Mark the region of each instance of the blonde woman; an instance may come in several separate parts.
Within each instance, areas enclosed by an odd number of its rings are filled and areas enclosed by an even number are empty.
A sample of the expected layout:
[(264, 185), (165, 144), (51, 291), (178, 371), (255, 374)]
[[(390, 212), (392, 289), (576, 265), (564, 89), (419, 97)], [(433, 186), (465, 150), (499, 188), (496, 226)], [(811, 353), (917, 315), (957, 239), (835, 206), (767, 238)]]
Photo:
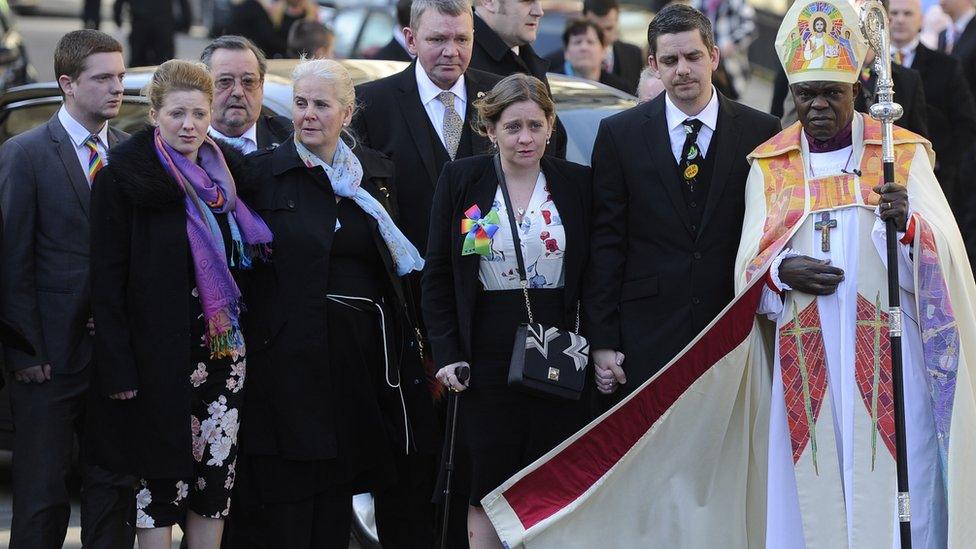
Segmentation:
[(301, 61), (293, 71), (293, 138), (272, 150), (259, 151), (247, 158), (248, 171), (258, 180), (245, 194), (275, 233), (274, 262), (256, 268), (247, 290), (249, 367), (248, 414), (242, 434), (248, 504), (258, 510), (257, 526), (274, 546), (301, 549), (347, 547), (349, 539), (352, 494), (382, 489), (397, 481), (393, 452), (410, 454), (414, 448), (411, 420), (406, 407), (412, 391), (425, 389), (421, 372), (404, 370), (410, 350), (406, 337), (414, 332), (407, 320), (401, 276), (423, 267), (423, 260), (395, 224), (392, 163), (377, 152), (360, 146), (345, 131), (356, 107), (353, 84), (343, 65), (331, 60)]
[(213, 91), (213, 80), (203, 64), (171, 59), (158, 68), (146, 90), (153, 125), (110, 151), (112, 162), (97, 174), (92, 195), (92, 301), (96, 326), (96, 379), (101, 395), (94, 408), (98, 431), (104, 435), (97, 453), (108, 468), (138, 475), (135, 522), (140, 549), (170, 548), (173, 524), (184, 523), (190, 547), (218, 548), (234, 484), (241, 402), (246, 368), (241, 319), (243, 305), (237, 279), (239, 271), (266, 254), (272, 235), (266, 224), (236, 195), (236, 183), (241, 177), (238, 156), (207, 137)]

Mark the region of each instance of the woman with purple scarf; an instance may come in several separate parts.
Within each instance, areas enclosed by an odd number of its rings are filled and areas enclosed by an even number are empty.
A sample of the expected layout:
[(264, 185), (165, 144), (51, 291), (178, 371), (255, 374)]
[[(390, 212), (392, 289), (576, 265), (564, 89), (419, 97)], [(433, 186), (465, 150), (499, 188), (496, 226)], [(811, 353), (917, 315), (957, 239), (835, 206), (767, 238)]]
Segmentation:
[(268, 255), (273, 235), (267, 225), (237, 196), (236, 181), (241, 179), (241, 157), (215, 143), (208, 135), (214, 84), (204, 65), (174, 59), (160, 65), (146, 89), (153, 125), (111, 150), (108, 164), (94, 180), (92, 199), (92, 297), (96, 331), (96, 399), (92, 413), (101, 440), (95, 444), (96, 459), (109, 469), (136, 475), (135, 522), (140, 549), (171, 547), (172, 525), (181, 523), (191, 547), (219, 547), (236, 475), (237, 444), (246, 368), (244, 339), (241, 328), (242, 294), (236, 276)]

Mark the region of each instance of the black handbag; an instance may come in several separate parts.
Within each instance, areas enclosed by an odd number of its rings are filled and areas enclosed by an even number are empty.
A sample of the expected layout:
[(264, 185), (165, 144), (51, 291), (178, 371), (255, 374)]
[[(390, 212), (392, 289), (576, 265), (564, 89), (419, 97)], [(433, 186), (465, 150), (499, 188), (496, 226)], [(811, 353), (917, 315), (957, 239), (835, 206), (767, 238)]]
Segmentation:
[(579, 401), (586, 378), (586, 367), (589, 361), (589, 345), (586, 339), (579, 335), (579, 304), (577, 303), (575, 331), (570, 331), (534, 322), (528, 290), (527, 274), (521, 248), (517, 225), (499, 156), (495, 155), (493, 160), (497, 178), (505, 201), (513, 239), (521, 286), (525, 300), (528, 323), (521, 323), (516, 333), (508, 377), (508, 385), (536, 395)]

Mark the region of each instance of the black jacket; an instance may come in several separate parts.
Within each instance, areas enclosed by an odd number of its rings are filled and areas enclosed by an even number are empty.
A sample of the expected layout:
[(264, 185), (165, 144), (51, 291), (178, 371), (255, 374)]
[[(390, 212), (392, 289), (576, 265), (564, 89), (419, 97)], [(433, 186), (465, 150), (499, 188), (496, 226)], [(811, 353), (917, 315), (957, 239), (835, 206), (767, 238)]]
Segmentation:
[[(362, 107), (353, 121), (354, 134), (367, 147), (376, 149), (388, 155), (395, 163), (397, 196), (402, 229), (422, 254), (426, 248), (430, 206), (433, 199), (434, 189), (444, 165), (449, 159), (447, 152), (430, 122), (420, 98), (415, 73), (415, 63), (411, 63), (405, 70), (394, 75), (357, 86), (356, 95)], [(487, 153), (490, 147), (488, 140), (473, 130), (472, 125), (477, 117), (473, 103), (479, 95), (487, 92), (501, 79), (495, 75), (469, 69), (465, 74), (465, 86), (468, 98), (463, 131), (456, 158)]]
[[(601, 76), (601, 82), (610, 85), (628, 93), (634, 94), (636, 90), (646, 60), (640, 48), (634, 45), (619, 40), (613, 43), (614, 62), (610, 75), (617, 78), (608, 78), (606, 82)], [(558, 50), (545, 57), (550, 63), (550, 71), (563, 73), (562, 68), (565, 62), (564, 50)]]
[[(976, 16), (969, 21), (963, 33), (957, 39), (952, 50), (951, 55), (959, 60), (968, 80), (971, 92), (976, 98)], [(946, 31), (942, 31), (939, 36), (939, 42), (938, 46), (940, 51), (945, 51), (946, 41)]]
[[(634, 87), (630, 87), (622, 78), (612, 73), (601, 70), (600, 76), (597, 81), (602, 84), (612, 87), (616, 89), (632, 95), (636, 95), (636, 84)], [(566, 70), (564, 65), (553, 66), (552, 72), (562, 74), (566, 74)]]
[(246, 0), (232, 7), (227, 27), (226, 34), (240, 35), (250, 39), (263, 51), (268, 58), (276, 58), (285, 57), (287, 45), (281, 38), (275, 28), (265, 8), (256, 0)]
[(601, 121), (593, 153), (593, 226), (590, 261), (584, 288), (584, 327), (592, 349), (618, 349), (626, 355), (627, 389), (636, 388), (662, 367), (717, 315), (734, 295), (734, 266), (745, 208), (744, 191), (749, 168), (746, 155), (780, 130), (778, 119), (720, 96), (717, 127), (705, 156), (714, 155), (713, 175), (699, 226), (693, 226), (682, 193), (668, 132), (664, 93), (653, 100)]
[(976, 143), (976, 105), (959, 61), (946, 54), (929, 49), (922, 44), (918, 44), (911, 68), (920, 73), (924, 86), (927, 108), (929, 136), (936, 154), (936, 174), (953, 209), (958, 209), (956, 190), (957, 175), (960, 164), (967, 155), (971, 154)]
[(391, 38), (389, 42), (370, 56), (371, 59), (397, 61), (404, 61), (409, 62), (413, 60), (409, 53), (395, 38)]
[[(182, 371), (189, 371), (191, 345), (189, 296), (193, 283), (189, 266), (190, 257), (183, 192), (165, 170), (155, 154), (152, 129), (144, 129), (110, 150), (110, 163), (100, 171), (93, 185), (91, 228), (92, 306), (96, 325), (95, 343), (96, 351), (93, 413), (103, 445), (96, 450), (99, 460), (110, 469), (137, 474), (145, 478), (189, 478), (193, 465), (188, 419), (190, 415), (190, 386)], [(221, 146), (235, 181), (242, 179), (241, 156), (229, 147)], [(138, 388), (138, 397), (125, 401), (108, 400), (107, 395)]]
[[(477, 294), (481, 290), (478, 275), (480, 254), (460, 255), (465, 235), (457, 230), (465, 212), (472, 204), (477, 204), (482, 212), (490, 211), (498, 185), (491, 155), (480, 155), (449, 163), (445, 167), (437, 186), (431, 211), (430, 234), (422, 286), (423, 313), (435, 361), (438, 367), (460, 361), (471, 362), (471, 335)], [(567, 245), (564, 260), (565, 277), (564, 298), (564, 326), (571, 326), (575, 319), (583, 269), (587, 261), (589, 244), (590, 172), (588, 167), (546, 156), (541, 160), (541, 167), (566, 231)]]
[[(904, 109), (903, 115), (895, 124), (922, 136), (928, 138), (929, 134), (927, 104), (925, 90), (920, 74), (913, 69), (892, 63), (892, 80), (897, 96), (897, 101)], [(869, 113), (870, 106), (878, 100), (875, 93), (876, 75), (873, 70), (868, 83), (861, 82), (861, 93), (855, 96), (855, 110), (864, 113)]]
[(256, 122), (256, 144), (258, 149), (277, 146), (284, 142), (290, 137), (294, 130), (293, 123), (289, 118), (281, 116), (269, 116), (261, 115)]
[[(245, 158), (245, 168), (250, 177), (241, 188), (241, 196), (266, 220), (274, 235), (271, 263), (259, 265), (249, 272), (245, 292), (248, 313), (244, 329), (248, 352), (248, 386), (241, 429), (242, 451), (249, 454), (275, 455), (294, 460), (330, 459), (336, 455), (332, 393), (343, 388), (333, 386), (328, 371), (327, 302), (329, 265), (337, 205), (329, 180), (320, 166), (309, 170), (301, 160), (291, 139), (276, 148), (258, 151)], [(398, 314), (391, 359), (397, 364), (407, 406), (420, 397), (429, 410), (426, 382), (417, 360), (408, 360), (410, 327), (407, 321), (401, 281), (396, 274), (391, 256), (377, 229), (374, 241), (389, 273), (387, 301)], [(392, 163), (376, 151), (357, 146), (354, 151), (364, 170), (361, 186), (378, 200), (395, 216)], [(396, 432), (403, 433), (406, 427), (399, 392), (388, 388), (378, 396), (384, 403), (395, 402), (399, 412), (388, 420), (399, 424)], [(433, 422), (432, 416), (421, 420), (411, 416), (410, 423)]]
[[(549, 88), (547, 73), (549, 69), (549, 62), (536, 54), (531, 45), (523, 45), (519, 47), (519, 55), (515, 54), (496, 32), (479, 16), (473, 12), (474, 22), (474, 43), (469, 68), (497, 75), (502, 78), (517, 73), (524, 73), (538, 78)], [(565, 128), (557, 116), (556, 125), (551, 142), (545, 154), (565, 159), (568, 139)]]

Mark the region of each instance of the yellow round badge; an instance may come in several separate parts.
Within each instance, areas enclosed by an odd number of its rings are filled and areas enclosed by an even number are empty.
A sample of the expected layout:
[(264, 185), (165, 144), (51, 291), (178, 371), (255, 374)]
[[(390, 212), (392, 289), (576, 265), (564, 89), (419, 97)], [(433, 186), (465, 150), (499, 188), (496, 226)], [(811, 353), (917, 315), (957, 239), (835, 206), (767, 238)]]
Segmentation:
[(684, 172), (684, 177), (687, 181), (696, 177), (699, 171), (699, 167), (694, 164), (688, 166)]

